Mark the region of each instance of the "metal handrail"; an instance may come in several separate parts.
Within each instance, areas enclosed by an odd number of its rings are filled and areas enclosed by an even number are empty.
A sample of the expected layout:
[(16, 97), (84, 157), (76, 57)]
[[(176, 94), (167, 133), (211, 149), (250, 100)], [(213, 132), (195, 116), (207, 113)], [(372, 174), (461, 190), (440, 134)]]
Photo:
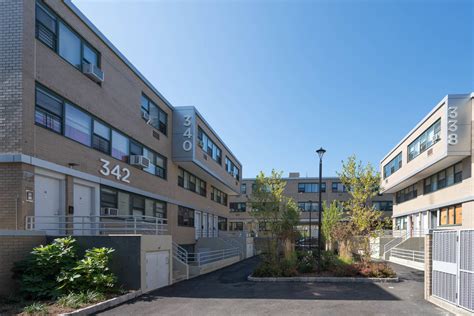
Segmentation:
[(209, 263), (217, 261), (222, 260), (236, 256), (240, 256), (241, 252), (239, 248), (228, 248), (225, 249), (209, 251), (193, 253), (188, 253), (189, 263), (195, 262), (198, 266)]
[(58, 215), (54, 216), (26, 216), (25, 223), (26, 230), (45, 231), (50, 234), (91, 235), (95, 235), (100, 234), (105, 235), (114, 233), (137, 234), (144, 234), (159, 235), (164, 234), (167, 230), (167, 219), (149, 216), (135, 215), (96, 215), (86, 216), (64, 215)]
[(179, 261), (185, 264), (188, 264), (188, 253), (186, 249), (180, 246), (175, 242), (173, 240), (172, 244), (173, 248), (173, 257)]
[(413, 261), (418, 262), (424, 262), (425, 254), (423, 251), (412, 250), (408, 249), (396, 248), (392, 248), (391, 251), (390, 256)]

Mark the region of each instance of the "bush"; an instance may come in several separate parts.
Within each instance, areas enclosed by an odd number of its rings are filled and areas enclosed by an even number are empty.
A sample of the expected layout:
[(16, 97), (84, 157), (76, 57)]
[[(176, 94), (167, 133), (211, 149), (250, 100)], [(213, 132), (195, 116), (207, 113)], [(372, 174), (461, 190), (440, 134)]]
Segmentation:
[(80, 260), (71, 270), (63, 270), (57, 279), (60, 289), (67, 292), (84, 292), (88, 290), (96, 291), (102, 293), (109, 292), (114, 286), (116, 282), (116, 278), (109, 270), (108, 265), (110, 258), (110, 254), (115, 250), (108, 248), (94, 248), (90, 250), (87, 250), (84, 259)]
[(85, 257), (81, 260), (77, 261), (75, 240), (70, 237), (55, 239), (51, 244), (34, 248), (29, 257), (25, 260), (15, 263), (13, 270), (14, 274), (14, 278), (19, 279), (20, 285), (20, 292), (25, 299), (54, 299), (63, 294), (73, 292), (85, 292), (90, 289), (102, 293), (110, 291), (114, 286), (117, 278), (109, 271), (108, 265), (110, 258), (110, 254), (115, 250), (107, 248), (95, 248), (86, 251)]
[(297, 269), (299, 273), (312, 273), (316, 271), (317, 265), (316, 261), (313, 255), (309, 252), (304, 251), (303, 252), (299, 252), (297, 253), (298, 257), (298, 260)]
[(99, 302), (105, 300), (105, 296), (101, 293), (93, 291), (86, 291), (88, 292), (75, 293), (71, 293), (67, 295), (60, 297), (57, 302), (59, 306), (76, 309), (89, 304)]
[(25, 260), (15, 263), (13, 270), (14, 274), (14, 278), (19, 279), (21, 288), (20, 292), (25, 298), (44, 299), (55, 298), (61, 293), (57, 288), (56, 276), (60, 274), (62, 270), (67, 270), (72, 268), (76, 260), (76, 251), (75, 240), (70, 237), (55, 239), (51, 244), (34, 248), (29, 257)]
[(394, 277), (397, 275), (396, 274), (393, 270), (388, 264), (380, 262), (381, 263), (372, 262), (365, 265), (361, 264), (359, 268), (360, 272), (361, 275), (366, 277), (381, 278), (389, 278)]
[(36, 303), (34, 303), (23, 308), (23, 312), (29, 315), (48, 315), (47, 310), (45, 305), (40, 303), (34, 302)]
[(261, 263), (260, 263), (255, 270), (254, 270), (252, 275), (255, 277), (277, 277), (281, 276), (281, 269), (277, 263), (269, 262), (270, 261), (265, 261)]

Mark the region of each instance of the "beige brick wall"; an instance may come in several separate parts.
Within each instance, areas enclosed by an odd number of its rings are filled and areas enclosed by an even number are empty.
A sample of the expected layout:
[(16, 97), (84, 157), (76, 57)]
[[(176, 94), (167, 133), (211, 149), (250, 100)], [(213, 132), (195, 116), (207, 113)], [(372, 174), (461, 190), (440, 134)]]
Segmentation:
[(46, 239), (45, 236), (15, 235), (13, 233), (9, 235), (0, 235), (0, 296), (7, 296), (14, 293), (18, 288), (18, 283), (12, 279), (12, 274), (11, 270), (15, 262), (25, 259), (32, 250), (33, 248), (46, 243)]
[(32, 167), (24, 164), (14, 163), (7, 164), (0, 164), (0, 229), (24, 229), (25, 216), (33, 213), (33, 203), (26, 201), (26, 191), (29, 190), (33, 191), (34, 187), (34, 177), (32, 171)]
[(424, 245), (425, 253), (425, 260), (424, 281), (424, 295), (425, 299), (427, 299), (431, 296), (432, 290), (432, 241), (433, 235), (431, 234), (427, 234), (429, 235), (425, 235), (425, 247)]

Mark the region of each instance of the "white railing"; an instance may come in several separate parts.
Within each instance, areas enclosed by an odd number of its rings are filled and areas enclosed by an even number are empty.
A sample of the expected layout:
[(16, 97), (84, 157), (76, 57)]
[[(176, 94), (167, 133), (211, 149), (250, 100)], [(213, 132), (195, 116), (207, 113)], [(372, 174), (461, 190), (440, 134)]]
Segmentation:
[(254, 233), (246, 230), (241, 230), (243, 231), (220, 231), (219, 233), (219, 237), (253, 237)]
[(213, 262), (218, 261), (237, 256), (241, 255), (241, 248), (229, 248), (227, 249), (209, 251), (194, 253), (188, 253), (189, 263), (192, 264), (196, 264), (199, 266)]
[(390, 252), (390, 256), (411, 261), (423, 263), (424, 261), (424, 257), (425, 255), (423, 251), (412, 250), (399, 248), (392, 248)]
[(167, 233), (167, 219), (149, 216), (134, 215), (100, 216), (85, 216), (63, 215), (55, 216), (27, 216), (25, 225), (26, 230), (43, 231), (51, 235), (97, 235), (120, 234), (136, 234), (161, 235)]
[(173, 257), (179, 261), (185, 264), (188, 264), (188, 253), (186, 249), (180, 246), (175, 242), (173, 240), (172, 245), (173, 249)]
[(405, 231), (405, 233), (399, 236), (385, 244), (383, 248), (383, 255), (385, 258), (386, 253), (403, 242), (408, 238), (409, 234), (409, 233)]

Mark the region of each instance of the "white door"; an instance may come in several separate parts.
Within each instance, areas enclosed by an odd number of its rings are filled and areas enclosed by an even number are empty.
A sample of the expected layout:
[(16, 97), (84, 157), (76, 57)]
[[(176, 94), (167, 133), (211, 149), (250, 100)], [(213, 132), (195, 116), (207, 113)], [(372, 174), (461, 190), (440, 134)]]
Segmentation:
[(158, 251), (156, 252), (146, 252), (146, 290), (148, 291), (163, 287), (169, 285), (170, 266), (169, 261), (169, 251)]
[(214, 216), (214, 226), (213, 224), (214, 230), (214, 237), (218, 237), (218, 216)]
[(201, 212), (199, 211), (195, 211), (195, 219), (194, 217), (195, 223), (195, 238), (196, 240), (200, 238), (198, 237), (201, 237), (202, 228), (201, 219)]
[(75, 235), (89, 235), (92, 233), (91, 228), (91, 223), (94, 219), (90, 217), (93, 213), (93, 188), (86, 186), (78, 184), (74, 184), (74, 218), (73, 222), (74, 232)]
[(207, 213), (203, 213), (202, 224), (202, 232), (203, 230), (202, 236), (204, 237), (208, 237), (208, 215)]
[(35, 219), (35, 230), (43, 230), (47, 232), (47, 234), (60, 234), (60, 228), (65, 226), (65, 220), (64, 216), (60, 217), (59, 215), (63, 215), (62, 197), (64, 194), (61, 189), (61, 180), (56, 179), (39, 175), (35, 175)]
[(214, 215), (210, 214), (208, 216), (208, 237), (214, 237), (213, 222), (213, 216)]
[(246, 250), (246, 258), (249, 258), (253, 256), (254, 255), (253, 244), (254, 243), (247, 243)]

